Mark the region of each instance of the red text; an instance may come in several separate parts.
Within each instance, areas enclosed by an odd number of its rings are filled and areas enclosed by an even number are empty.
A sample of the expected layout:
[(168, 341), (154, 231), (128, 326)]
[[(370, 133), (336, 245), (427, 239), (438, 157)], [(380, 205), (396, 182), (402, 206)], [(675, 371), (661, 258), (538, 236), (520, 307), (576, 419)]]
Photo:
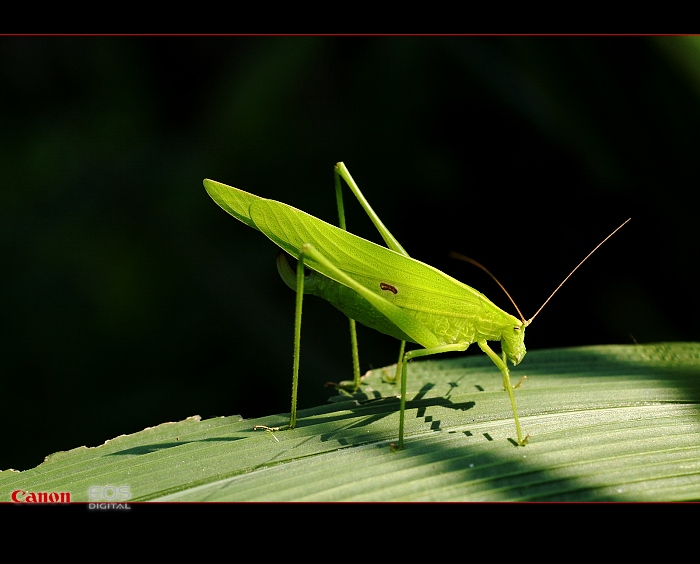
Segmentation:
[(13, 502), (40, 503), (67, 503), (71, 501), (71, 496), (70, 492), (27, 492), (23, 490), (14, 490), (11, 494), (11, 498)]

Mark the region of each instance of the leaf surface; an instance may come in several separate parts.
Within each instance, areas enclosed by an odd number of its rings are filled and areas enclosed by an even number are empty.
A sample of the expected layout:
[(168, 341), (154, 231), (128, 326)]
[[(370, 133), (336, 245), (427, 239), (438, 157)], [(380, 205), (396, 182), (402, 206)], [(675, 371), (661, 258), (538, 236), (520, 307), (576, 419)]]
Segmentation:
[(405, 449), (397, 452), (390, 449), (398, 430), (398, 386), (382, 382), (383, 368), (366, 374), (360, 394), (334, 396), (327, 405), (301, 411), (297, 429), (279, 432), (253, 431), (253, 425), (284, 425), (288, 418), (284, 414), (248, 420), (235, 416), (204, 420), (194, 417), (175, 423), (166, 423), (89, 448), (83, 447), (51, 455), (38, 467), (22, 472), (0, 472), (0, 500), (9, 501), (13, 489), (39, 492), (70, 491), (72, 501), (89, 501), (90, 486), (129, 486), (133, 501), (657, 501), (700, 500), (700, 343), (664, 343), (655, 345), (607, 346), (531, 351), (512, 375), (529, 377), (515, 393), (524, 431), (532, 436), (525, 447), (514, 446), (514, 426), (507, 396), (501, 389), (500, 374), (485, 356), (412, 362), (409, 367)]

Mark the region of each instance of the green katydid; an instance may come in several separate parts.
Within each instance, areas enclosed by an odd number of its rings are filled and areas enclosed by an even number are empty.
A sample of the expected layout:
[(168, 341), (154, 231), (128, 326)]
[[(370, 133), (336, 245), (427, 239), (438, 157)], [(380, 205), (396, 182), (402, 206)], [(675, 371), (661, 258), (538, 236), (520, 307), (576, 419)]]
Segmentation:
[[(499, 308), (480, 292), (428, 265), (411, 258), (383, 224), (362, 194), (344, 164), (340, 162), (335, 165), (335, 181), (340, 227), (334, 226), (286, 204), (260, 197), (212, 180), (204, 179), (204, 186), (214, 201), (227, 212), (247, 225), (262, 232), (283, 250), (298, 260), (295, 274), (282, 252), (276, 264), (282, 278), (296, 293), (292, 400), (289, 425), (276, 429), (295, 428), (296, 418), (302, 302), (304, 293), (316, 294), (328, 301), (350, 319), (355, 389), (360, 383), (355, 321), (401, 340), (396, 376), (401, 384), (398, 449), (403, 447), (404, 421), (406, 398), (407, 364), (413, 358), (453, 351), (464, 351), (475, 341), (502, 373), (504, 388), (510, 399), (519, 446), (526, 444), (528, 436), (523, 438), (517, 410), (507, 362), (517, 366), (526, 354), (524, 339), (525, 329), (554, 294), (582, 263), (630, 219), (626, 220), (581, 261), (530, 319), (526, 321), (517, 307), (520, 320)], [(383, 247), (346, 231), (340, 178), (344, 179), (378, 230), (388, 247)], [(501, 341), (501, 355), (495, 354), (486, 341)], [(417, 344), (424, 348), (405, 351), (405, 341)], [(454, 254), (458, 257), (476, 264), (495, 279), (491, 273), (474, 260)]]

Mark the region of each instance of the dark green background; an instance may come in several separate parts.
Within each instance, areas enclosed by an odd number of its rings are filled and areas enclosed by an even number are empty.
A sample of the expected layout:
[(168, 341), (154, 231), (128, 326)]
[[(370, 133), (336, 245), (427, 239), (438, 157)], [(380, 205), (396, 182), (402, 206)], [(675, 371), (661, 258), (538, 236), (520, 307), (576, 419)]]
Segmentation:
[[(33, 467), (54, 451), (99, 444), (115, 436), (196, 414), (205, 418), (238, 413), (247, 418), (289, 411), (294, 295), (279, 279), (273, 262), (278, 249), (260, 234), (231, 218), (209, 199), (201, 183), (207, 177), (290, 204), (334, 223), (333, 164), (343, 160), (382, 219), (413, 257), (433, 265), (474, 286), (510, 312), (508, 300), (483, 272), (447, 257), (452, 249), (477, 259), (497, 275), (529, 317), (578, 261), (628, 216), (634, 220), (577, 273), (527, 330), (529, 348), (699, 339), (698, 258), (700, 44), (697, 38), (317, 37), (1, 37), (0, 42), (0, 303), (2, 318), (0, 357), (3, 406), (0, 469)], [(322, 404), (329, 394), (324, 382), (351, 377), (347, 321), (327, 304), (308, 299), (304, 316), (299, 406)], [(365, 329), (359, 333), (362, 370), (396, 362), (397, 342)], [(359, 206), (347, 198), (349, 230), (380, 242)]]

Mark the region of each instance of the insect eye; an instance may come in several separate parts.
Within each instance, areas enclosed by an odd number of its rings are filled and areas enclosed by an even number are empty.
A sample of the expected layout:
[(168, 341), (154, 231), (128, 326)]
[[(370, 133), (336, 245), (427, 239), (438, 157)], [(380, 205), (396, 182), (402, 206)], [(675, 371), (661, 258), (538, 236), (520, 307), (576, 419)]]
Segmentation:
[(516, 332), (519, 331), (520, 331), (521, 327), (517, 326), (515, 326), (514, 329)]

